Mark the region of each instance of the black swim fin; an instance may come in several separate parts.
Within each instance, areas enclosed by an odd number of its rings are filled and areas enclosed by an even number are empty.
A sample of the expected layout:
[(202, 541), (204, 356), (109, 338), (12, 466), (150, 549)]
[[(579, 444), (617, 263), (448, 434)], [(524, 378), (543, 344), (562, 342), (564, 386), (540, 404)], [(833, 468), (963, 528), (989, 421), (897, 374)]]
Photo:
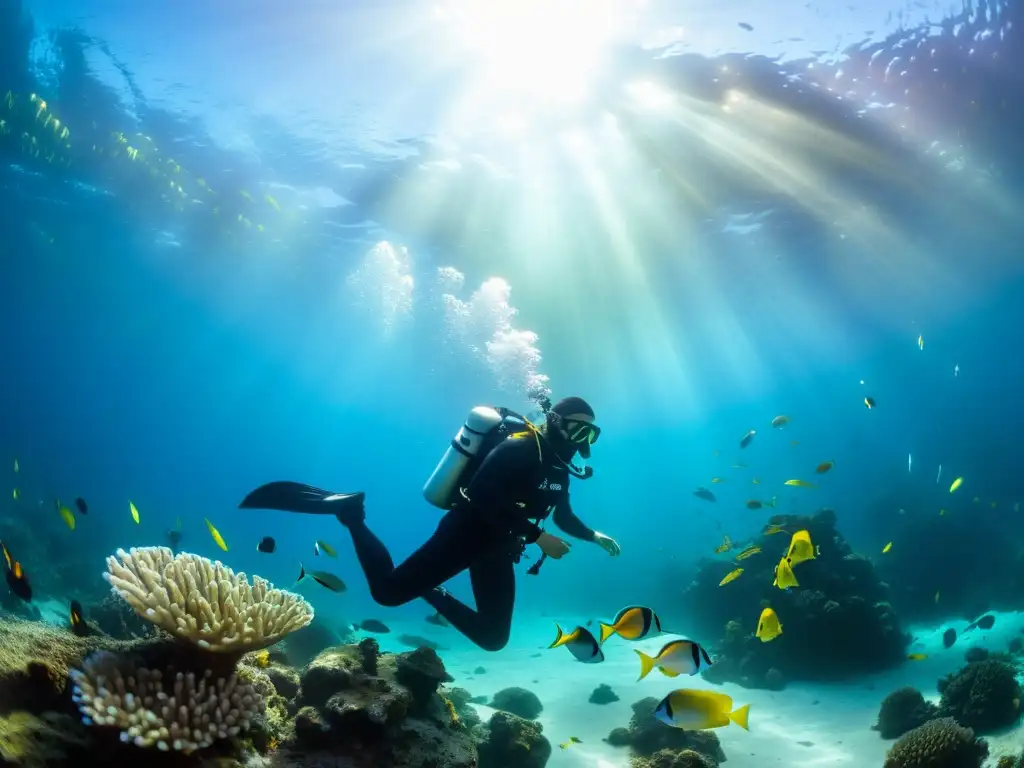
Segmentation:
[(343, 518), (361, 514), (366, 494), (362, 492), (344, 494), (290, 481), (276, 481), (261, 486), (247, 495), (238, 506), (242, 508), (267, 509), (301, 513), (339, 515)]

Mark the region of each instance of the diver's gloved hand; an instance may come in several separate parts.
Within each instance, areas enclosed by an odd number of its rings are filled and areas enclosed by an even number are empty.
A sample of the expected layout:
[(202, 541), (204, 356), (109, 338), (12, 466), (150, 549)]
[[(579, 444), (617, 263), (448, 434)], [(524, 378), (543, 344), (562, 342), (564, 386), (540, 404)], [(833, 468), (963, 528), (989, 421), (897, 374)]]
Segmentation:
[(610, 556), (617, 556), (621, 553), (621, 549), (616, 540), (600, 532), (595, 531), (593, 541), (604, 549)]

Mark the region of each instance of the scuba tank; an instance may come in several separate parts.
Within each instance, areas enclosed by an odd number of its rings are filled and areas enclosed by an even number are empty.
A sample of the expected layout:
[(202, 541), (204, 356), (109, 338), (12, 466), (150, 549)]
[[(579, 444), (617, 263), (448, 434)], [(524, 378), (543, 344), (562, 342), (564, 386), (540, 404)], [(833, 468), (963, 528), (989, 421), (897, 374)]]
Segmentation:
[(470, 411), (463, 425), (458, 431), (438, 464), (423, 488), (423, 494), (428, 503), (445, 510), (450, 509), (460, 488), (460, 483), (470, 462), (478, 457), (486, 442), (488, 450), (494, 446), (494, 441), (488, 439), (496, 429), (505, 421), (505, 417), (495, 408), (488, 406), (477, 406)]

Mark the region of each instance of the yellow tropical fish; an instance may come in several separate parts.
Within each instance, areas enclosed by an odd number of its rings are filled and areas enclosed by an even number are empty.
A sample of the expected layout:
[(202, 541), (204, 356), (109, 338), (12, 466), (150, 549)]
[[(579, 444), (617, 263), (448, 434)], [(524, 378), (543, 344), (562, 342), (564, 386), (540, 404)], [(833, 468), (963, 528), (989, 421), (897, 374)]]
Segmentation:
[(714, 485), (715, 484), (726, 482), (726, 478), (717, 477), (713, 477), (711, 481)]
[(812, 488), (816, 486), (814, 484), (804, 480), (798, 479), (793, 479), (785, 481), (784, 485), (789, 486), (805, 488)]
[(949, 489), (949, 492), (952, 493), (961, 487), (964, 479), (963, 477), (957, 477), (952, 483)]
[(747, 730), (750, 705), (745, 705), (733, 711), (733, 701), (728, 695), (706, 690), (679, 689), (668, 694), (657, 706), (655, 712), (655, 718), (668, 725), (685, 730), (702, 730), (726, 726), (731, 722)]
[(582, 740), (575, 736), (571, 736), (568, 741), (563, 743), (559, 744), (560, 749), (564, 750), (568, 748), (572, 745), (582, 743)]
[(736, 560), (739, 561), (746, 559), (761, 552), (761, 548), (755, 545), (751, 545), (746, 548), (740, 553), (736, 556)]
[(922, 351), (924, 348), (924, 342), (923, 335), (919, 335), (917, 341), (919, 347)]
[(753, 477), (751, 483), (757, 485), (761, 483), (760, 482), (759, 479), (755, 477), (754, 479)]
[(786, 532), (783, 526), (776, 524), (770, 524), (763, 529), (762, 534), (766, 536)]
[(884, 546), (882, 550), (882, 554), (887, 554), (892, 548), (893, 544), (894, 543), (890, 541)]
[(919, 661), (927, 659), (927, 655), (922, 653), (912, 653), (907, 655), (906, 659), (913, 661)]
[(638, 681), (644, 679), (653, 669), (658, 668), (666, 677), (674, 677), (684, 674), (692, 676), (697, 674), (701, 667), (702, 663), (709, 666), (711, 661), (705, 650), (698, 644), (690, 640), (680, 639), (667, 642), (654, 657), (635, 649), (641, 663), (641, 670)]
[(228, 547), (220, 533), (209, 520), (204, 518), (210, 533), (216, 544), (224, 551), (228, 551)]
[(782, 626), (775, 611), (769, 607), (765, 607), (760, 615), (755, 636), (763, 642), (769, 642), (782, 634)]
[(138, 524), (140, 523), (140, 519), (139, 512), (137, 508), (132, 501), (129, 501), (131, 515), (135, 523)]
[(781, 589), (787, 589), (793, 587), (798, 587), (799, 583), (794, 574), (791, 566), (787, 559), (783, 557), (775, 568), (773, 585)]
[(744, 573), (744, 568), (737, 568), (727, 574), (720, 582), (719, 586), (723, 586), (735, 580)]
[(714, 553), (719, 554), (729, 551), (733, 546), (732, 542), (728, 535), (723, 536), (723, 543), (716, 548)]
[(74, 530), (76, 525), (76, 520), (74, 515), (70, 509), (66, 506), (62, 505), (61, 506), (58, 501), (58, 513), (69, 529)]
[(605, 642), (612, 634), (616, 634), (625, 639), (633, 641), (640, 640), (647, 636), (653, 631), (659, 634), (662, 630), (660, 620), (652, 608), (642, 606), (627, 606), (619, 611), (610, 624), (599, 622), (600, 634), (600, 643)]
[(13, 491), (13, 500), (17, 500), (18, 499), (20, 494), (18, 488), (14, 488)]
[(793, 534), (786, 558), (791, 566), (794, 566), (805, 561), (814, 559), (819, 552), (812, 544), (809, 532), (806, 530), (801, 530)]

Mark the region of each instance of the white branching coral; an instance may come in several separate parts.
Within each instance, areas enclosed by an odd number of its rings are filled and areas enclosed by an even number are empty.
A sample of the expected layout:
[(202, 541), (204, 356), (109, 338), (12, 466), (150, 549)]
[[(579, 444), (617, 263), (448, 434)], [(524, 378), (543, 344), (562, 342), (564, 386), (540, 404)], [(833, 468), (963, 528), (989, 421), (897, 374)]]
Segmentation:
[(222, 678), (215, 678), (210, 670), (200, 677), (192, 673), (167, 673), (136, 666), (131, 662), (108, 652), (98, 652), (85, 659), (82, 669), (71, 670), (70, 675), (73, 682), (73, 699), (86, 725), (110, 726), (119, 728), (121, 741), (145, 748), (154, 747), (163, 751), (175, 750), (186, 754), (212, 745), (216, 740), (231, 737), (248, 728), (252, 719), (264, 711), (264, 702), (252, 686), (240, 682), (235, 674)]
[(284, 636), (309, 624), (314, 614), (312, 606), (299, 595), (279, 589), (257, 576), (249, 583), (245, 573), (237, 573), (220, 563), (189, 553), (175, 554), (166, 547), (144, 547), (118, 551), (107, 559), (107, 572), (103, 575), (114, 591), (126, 600), (139, 615), (174, 635), (190, 641), (207, 650), (223, 652), (247, 652), (267, 647), (281, 640)]

